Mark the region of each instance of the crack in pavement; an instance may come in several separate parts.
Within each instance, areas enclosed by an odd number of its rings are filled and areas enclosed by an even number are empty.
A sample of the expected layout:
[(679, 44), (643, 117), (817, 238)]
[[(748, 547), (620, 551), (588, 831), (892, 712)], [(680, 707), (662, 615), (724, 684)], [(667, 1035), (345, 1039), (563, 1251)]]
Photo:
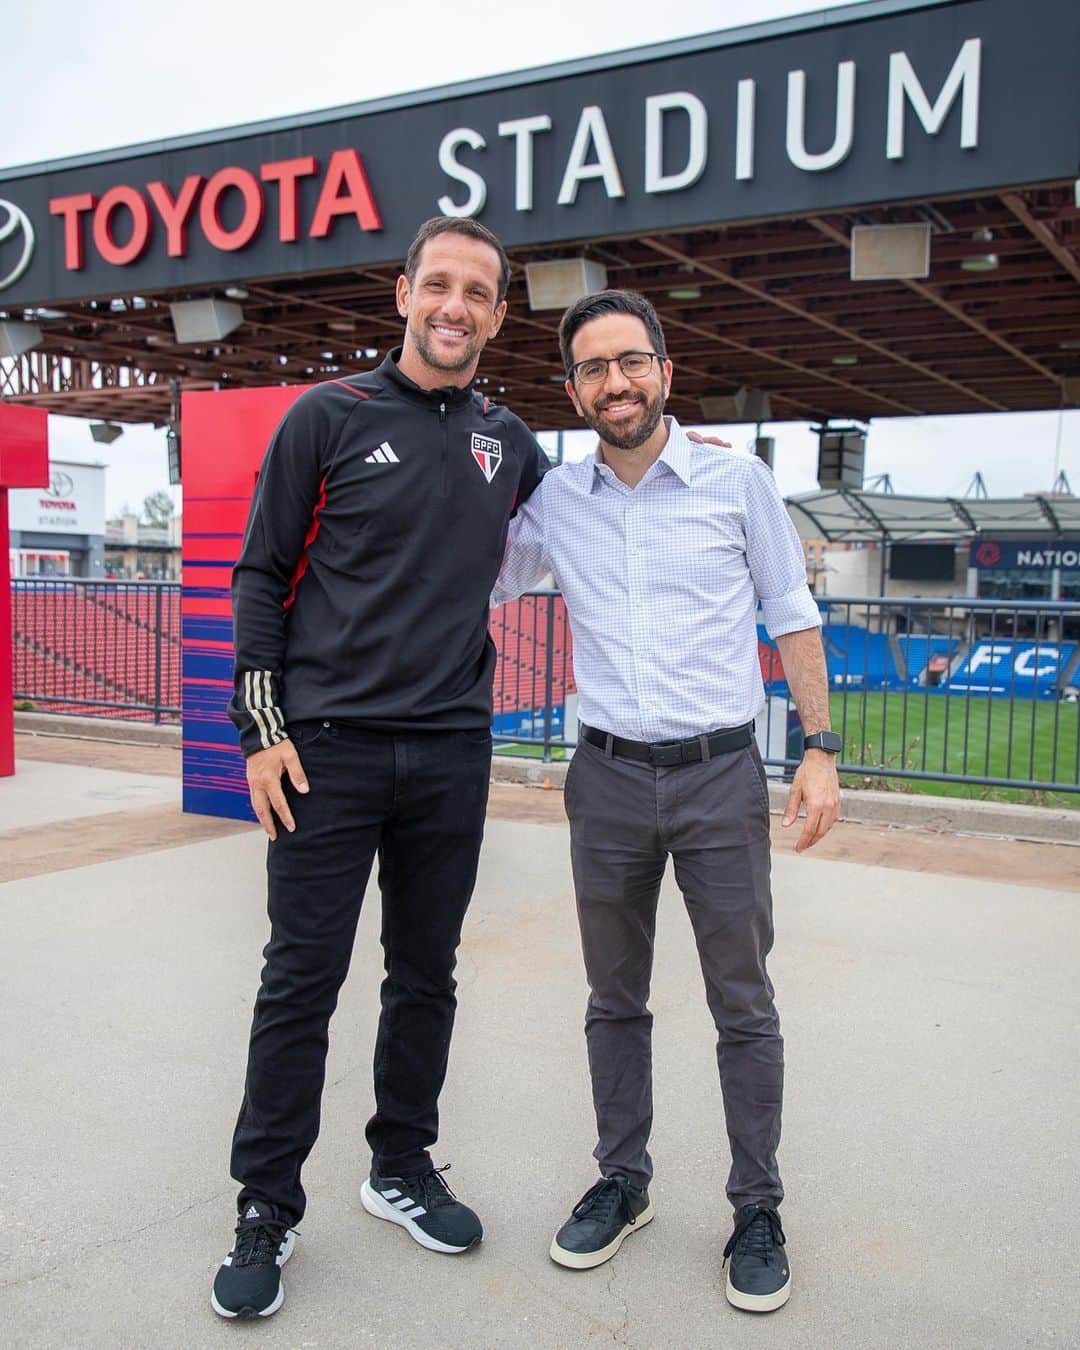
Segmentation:
[[(233, 1192), (233, 1186), (229, 1185), (191, 1203), (175, 1213), (163, 1219), (158, 1218), (122, 1237), (106, 1238), (96, 1242), (83, 1244), (75, 1249), (75, 1258), (113, 1246), (126, 1245), (148, 1231), (174, 1222), (196, 1209), (216, 1201)], [(59, 1260), (45, 1269), (33, 1275), (9, 1281), (0, 1280), (0, 1290), (8, 1290), (22, 1287), (46, 1278), (64, 1266), (70, 1266), (70, 1254), (63, 1261)]]
[(610, 1332), (614, 1343), (625, 1347), (629, 1350), (634, 1350), (633, 1344), (627, 1337), (629, 1322), (629, 1307), (626, 1298), (620, 1293), (616, 1293), (613, 1287), (618, 1273), (616, 1265), (611, 1261), (611, 1268), (607, 1283), (605, 1292), (620, 1303), (622, 1308), (622, 1322)]

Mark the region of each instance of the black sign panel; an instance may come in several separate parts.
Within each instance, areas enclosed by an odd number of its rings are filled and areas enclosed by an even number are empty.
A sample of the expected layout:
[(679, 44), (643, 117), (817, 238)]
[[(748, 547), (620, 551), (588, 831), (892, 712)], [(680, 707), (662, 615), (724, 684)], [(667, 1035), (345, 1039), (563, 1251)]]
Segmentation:
[(1080, 4), (1069, 0), (959, 0), (926, 6), (868, 5), (866, 17), (789, 22), (749, 41), (726, 33), (522, 78), (450, 89), (233, 137), (223, 134), (124, 152), (107, 159), (10, 172), (0, 183), (0, 311), (88, 296), (218, 287), (247, 280), (400, 260), (419, 222), (433, 214), (475, 214), (509, 245), (557, 243), (1073, 178), (1080, 169)]

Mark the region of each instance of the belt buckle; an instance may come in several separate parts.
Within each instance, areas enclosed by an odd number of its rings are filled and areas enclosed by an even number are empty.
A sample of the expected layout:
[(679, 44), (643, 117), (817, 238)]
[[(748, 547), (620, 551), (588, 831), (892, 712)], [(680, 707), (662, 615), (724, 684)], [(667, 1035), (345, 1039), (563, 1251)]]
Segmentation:
[(650, 762), (653, 767), (673, 767), (683, 763), (682, 752), (683, 748), (681, 742), (668, 745), (653, 745), (649, 747), (650, 757)]

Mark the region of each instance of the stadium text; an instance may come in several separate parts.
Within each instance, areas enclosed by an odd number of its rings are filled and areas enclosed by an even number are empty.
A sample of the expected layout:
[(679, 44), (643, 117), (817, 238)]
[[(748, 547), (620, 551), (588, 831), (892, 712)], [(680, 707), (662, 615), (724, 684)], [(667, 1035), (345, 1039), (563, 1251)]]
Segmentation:
[[(889, 59), (885, 154), (890, 161), (904, 158), (906, 109), (909, 104), (927, 135), (937, 135), (957, 97), (961, 102), (960, 143), (962, 149), (978, 148), (981, 39), (965, 40), (933, 104), (905, 52), (892, 52)], [(644, 193), (655, 194), (687, 189), (701, 178), (707, 166), (708, 110), (697, 94), (682, 90), (649, 95), (645, 100), (645, 144)], [(834, 134), (829, 148), (811, 152), (805, 142), (807, 72), (793, 69), (787, 74), (786, 155), (794, 167), (810, 173), (835, 168), (850, 155), (855, 137), (856, 62), (842, 61), (836, 67)], [(625, 197), (624, 181), (601, 106), (595, 104), (582, 107), (556, 199), (559, 206), (573, 206), (582, 181), (600, 180), (609, 199)], [(437, 158), (444, 173), (468, 190), (462, 202), (444, 194), (437, 203), (442, 214), (461, 217), (477, 215), (487, 203), (488, 183), (482, 174), (458, 159), (462, 150), (484, 151), (489, 141), (476, 127), (460, 126), (443, 135)], [(519, 213), (533, 210), (536, 138), (553, 130), (553, 118), (546, 113), (498, 121), (497, 136), (514, 140), (514, 207)], [(752, 181), (755, 173), (757, 80), (741, 79), (734, 90), (734, 180)], [(665, 119), (672, 114), (684, 120), (686, 152), (677, 165), (664, 162)]]
[[(144, 191), (129, 185), (114, 186), (97, 198), (91, 192), (49, 199), (49, 213), (63, 220), (65, 268), (74, 272), (85, 266), (85, 218), (89, 217), (92, 245), (103, 261), (121, 267), (141, 258), (151, 240), (155, 211), (165, 230), (168, 257), (186, 256), (188, 227), (196, 217), (203, 235), (212, 248), (230, 252), (248, 246), (262, 229), (268, 200), (262, 184), (271, 184), (276, 205), (276, 232), (280, 242), (295, 242), (300, 236), (299, 181), (317, 174), (320, 168), (314, 155), (260, 165), (258, 176), (243, 167), (227, 166), (206, 179), (200, 174), (189, 174), (175, 191), (161, 181), (147, 183)], [(326, 237), (338, 216), (352, 216), (362, 231), (382, 230), (382, 222), (360, 155), (352, 148), (332, 153), (324, 176), (315, 210), (307, 223), (306, 236), (317, 239)], [(227, 224), (223, 219), (226, 201), (233, 216)]]

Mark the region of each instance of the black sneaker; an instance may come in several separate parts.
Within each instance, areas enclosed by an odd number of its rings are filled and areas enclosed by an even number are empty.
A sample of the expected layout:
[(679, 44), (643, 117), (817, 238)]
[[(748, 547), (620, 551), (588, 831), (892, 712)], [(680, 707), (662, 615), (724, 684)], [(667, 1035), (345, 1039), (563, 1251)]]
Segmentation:
[(361, 1187), (361, 1201), (368, 1213), (404, 1227), (419, 1245), (433, 1251), (452, 1254), (464, 1252), (482, 1241), (483, 1230), (478, 1216), (456, 1198), (441, 1176), (450, 1165), (410, 1177), (379, 1176), (374, 1170)]
[(734, 1231), (724, 1250), (724, 1261), (727, 1265), (726, 1297), (733, 1306), (747, 1311), (768, 1312), (778, 1309), (788, 1300), (791, 1290), (790, 1268), (785, 1249), (785, 1238), (776, 1209), (751, 1203), (739, 1209), (735, 1216)]
[(233, 1248), (224, 1259), (217, 1273), (212, 1290), (211, 1305), (215, 1312), (226, 1318), (268, 1317), (279, 1309), (284, 1299), (280, 1268), (292, 1253), (297, 1233), (277, 1217), (273, 1206), (256, 1201), (248, 1204), (239, 1218)]
[(573, 1269), (588, 1269), (602, 1264), (615, 1255), (627, 1235), (651, 1221), (654, 1216), (647, 1189), (635, 1187), (622, 1174), (603, 1178), (586, 1192), (574, 1207), (570, 1218), (558, 1231), (551, 1244), (550, 1257), (559, 1264)]

